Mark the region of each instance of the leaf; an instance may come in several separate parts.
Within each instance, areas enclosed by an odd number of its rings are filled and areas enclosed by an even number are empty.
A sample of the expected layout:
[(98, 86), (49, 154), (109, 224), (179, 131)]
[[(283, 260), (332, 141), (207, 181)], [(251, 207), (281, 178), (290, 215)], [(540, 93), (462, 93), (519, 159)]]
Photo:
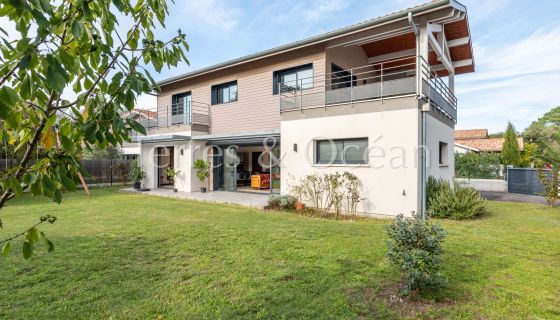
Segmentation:
[(17, 128), (18, 124), (17, 119), (12, 109), (19, 99), (18, 95), (11, 87), (3, 86), (0, 90), (0, 119), (4, 119), (12, 128)]
[(26, 241), (24, 241), (23, 244), (23, 249), (22, 247), (23, 255), (24, 259), (28, 260), (32, 255), (33, 251), (33, 247), (32, 244)]
[(61, 173), (60, 177), (61, 183), (67, 191), (75, 191), (77, 190), (74, 181), (65, 175)]
[(79, 39), (81, 36), (82, 31), (82, 27), (78, 21), (76, 19), (72, 24), (72, 33), (75, 38)]
[(73, 153), (75, 150), (75, 146), (73, 141), (66, 136), (64, 135), (60, 135), (61, 142), (64, 149), (66, 151), (69, 153)]
[(125, 120), (127, 121), (127, 122), (134, 131), (141, 133), (144, 135), (146, 135), (146, 131), (144, 127), (139, 123), (132, 119), (129, 118)]
[(41, 143), (43, 146), (47, 151), (53, 148), (55, 141), (54, 133), (53, 132), (51, 128), (47, 128), (47, 130), (43, 135), (41, 139)]
[(33, 227), (26, 232), (26, 238), (29, 243), (33, 244), (37, 242), (40, 238), (40, 235), (38, 230), (34, 227)]
[(7, 256), (8, 256), (11, 250), (11, 242), (7, 242), (3, 245), (2, 250), (2, 255)]
[(46, 81), (46, 85), (51, 89), (57, 92), (62, 92), (65, 86), (68, 79), (68, 76), (65, 70), (61, 67), (60, 62), (56, 60), (53, 56), (47, 56), (46, 60), (47, 62)]
[(34, 91), (34, 86), (31, 80), (30, 74), (26, 74), (24, 77), (20, 87), (20, 94), (23, 99), (31, 99), (33, 95)]

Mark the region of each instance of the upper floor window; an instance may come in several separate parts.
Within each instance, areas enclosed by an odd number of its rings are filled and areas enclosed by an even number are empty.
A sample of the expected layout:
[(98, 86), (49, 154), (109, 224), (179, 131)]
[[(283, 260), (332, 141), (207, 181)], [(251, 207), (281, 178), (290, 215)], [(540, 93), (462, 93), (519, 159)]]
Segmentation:
[(226, 83), (212, 86), (212, 102), (211, 100), (212, 105), (221, 104), (238, 101), (238, 92), (237, 81), (233, 81)]
[(178, 115), (185, 114), (187, 113), (191, 103), (191, 93), (189, 92), (185, 92), (187, 93), (176, 94), (172, 96), (171, 116), (172, 115)]
[(349, 87), (357, 85), (357, 76), (353, 75), (348, 71), (341, 67), (333, 63), (331, 65), (331, 85), (332, 89), (336, 89)]
[(368, 164), (368, 138), (353, 138), (350, 139), (320, 140), (316, 141), (316, 151), (315, 162), (318, 164)]
[(313, 88), (313, 67), (312, 63), (308, 64), (286, 69), (273, 72), (273, 94), (278, 94), (279, 88), (279, 83), (282, 87), (282, 91), (296, 90)]

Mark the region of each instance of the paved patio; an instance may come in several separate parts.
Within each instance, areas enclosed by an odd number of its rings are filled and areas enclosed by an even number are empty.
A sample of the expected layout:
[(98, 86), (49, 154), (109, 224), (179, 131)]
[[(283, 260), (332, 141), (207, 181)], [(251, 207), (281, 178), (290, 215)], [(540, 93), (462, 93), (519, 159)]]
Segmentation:
[(132, 188), (125, 188), (120, 191), (135, 193), (140, 193), (150, 195), (183, 199), (195, 200), (229, 204), (234, 204), (263, 209), (268, 199), (268, 194), (261, 194), (237, 192), (219, 191), (213, 191), (205, 193), (197, 192), (179, 192), (175, 193), (172, 189), (155, 189), (147, 191), (138, 191)]

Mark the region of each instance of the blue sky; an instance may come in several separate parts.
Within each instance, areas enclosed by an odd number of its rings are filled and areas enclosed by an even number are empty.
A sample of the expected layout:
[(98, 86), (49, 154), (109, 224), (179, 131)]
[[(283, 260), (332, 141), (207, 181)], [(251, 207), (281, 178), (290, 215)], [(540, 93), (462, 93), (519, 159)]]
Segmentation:
[[(456, 86), (459, 103), (459, 116), (457, 128), (488, 128), (491, 132), (502, 131), (509, 119), (521, 131), (537, 118), (552, 107), (560, 104), (560, 10), (560, 0), (529, 1), (525, 0), (462, 0), (468, 8), (477, 72), (473, 74), (457, 76)], [(311, 0), (307, 1), (281, 0), (274, 1), (266, 0), (243, 1), (221, 0), (177, 0), (175, 4), (170, 4), (170, 14), (166, 30), (160, 30), (159, 36), (164, 38), (173, 34), (180, 28), (187, 33), (190, 50), (188, 54), (191, 66), (183, 65), (171, 70), (166, 69), (156, 76), (158, 80), (311, 36), (416, 5), (426, 1), (394, 0), (373, 1), (355, 0)], [(155, 99), (150, 97), (140, 97), (139, 107), (155, 106)]]

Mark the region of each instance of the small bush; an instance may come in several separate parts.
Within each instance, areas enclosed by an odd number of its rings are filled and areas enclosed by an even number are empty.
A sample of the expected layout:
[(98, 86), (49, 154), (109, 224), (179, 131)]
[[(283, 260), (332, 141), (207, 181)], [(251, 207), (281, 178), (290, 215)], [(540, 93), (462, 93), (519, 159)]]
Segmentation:
[(400, 268), (404, 274), (406, 286), (404, 292), (405, 295), (415, 294), (424, 289), (436, 289), (447, 282), (441, 273), (441, 256), (443, 252), (442, 246), (445, 236), (445, 232), (441, 226), (433, 224), (423, 220), (420, 215), (414, 215), (411, 217), (404, 217), (401, 213), (392, 224), (387, 226), (389, 239), (387, 241), (388, 251), (387, 256), (392, 263)]
[(485, 213), (486, 209), (485, 203), (477, 190), (471, 187), (463, 187), (456, 183), (451, 187), (449, 183), (444, 180), (439, 180), (429, 177), (427, 187), (427, 208), (432, 217), (455, 219), (455, 220), (470, 219), (480, 216)]
[(297, 200), (294, 196), (286, 195), (270, 195), (268, 201), (266, 208), (266, 209), (273, 210), (281, 210), (292, 211), (296, 209), (296, 204)]

